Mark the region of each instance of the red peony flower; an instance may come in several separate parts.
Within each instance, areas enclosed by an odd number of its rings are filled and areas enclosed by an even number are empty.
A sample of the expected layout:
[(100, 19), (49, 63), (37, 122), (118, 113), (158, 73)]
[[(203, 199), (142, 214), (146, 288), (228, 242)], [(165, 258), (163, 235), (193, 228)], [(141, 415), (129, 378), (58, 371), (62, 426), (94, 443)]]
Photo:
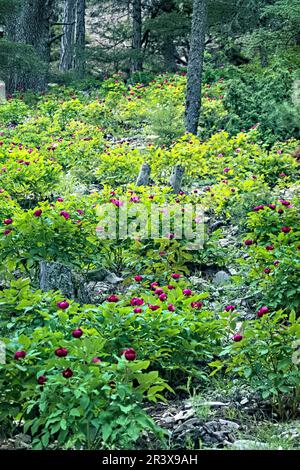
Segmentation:
[(249, 239), (248, 239), (244, 241), (244, 243), (246, 246), (250, 246), (253, 245), (253, 240)]
[(174, 312), (175, 310), (175, 308), (173, 304), (169, 304), (167, 308), (170, 312)]
[(131, 298), (130, 304), (133, 306), (140, 306), (144, 304), (144, 300), (141, 298), (133, 298), (132, 300)]
[(257, 212), (264, 209), (264, 205), (260, 205), (253, 208), (254, 213), (255, 212)]
[(267, 245), (266, 248), (267, 251), (271, 251), (274, 250), (274, 246), (272, 245)]
[(261, 307), (257, 312), (257, 317), (261, 318), (264, 315), (269, 312), (269, 308), (265, 306)]
[(189, 296), (192, 295), (192, 291), (189, 289), (183, 289), (183, 291), (182, 291), (185, 296)]
[(281, 231), (284, 233), (288, 233), (292, 230), (291, 227), (285, 226), (283, 227), (282, 227)]
[(109, 302), (114, 303), (112, 302), (117, 302), (119, 301), (119, 297), (117, 295), (113, 294), (111, 295), (108, 297), (107, 297), (106, 301)]
[(65, 310), (69, 307), (69, 303), (68, 302), (64, 300), (64, 301), (57, 302), (57, 307), (63, 310)]
[(227, 305), (225, 308), (226, 311), (229, 312), (234, 310), (235, 308), (235, 306), (234, 306), (230, 304), (231, 305)]
[(244, 337), (240, 334), (238, 333), (234, 335), (232, 339), (234, 340), (232, 341), (238, 342), (242, 340), (243, 338)]
[(280, 200), (281, 204), (288, 207), (289, 206), (292, 204), (288, 201), (284, 200)]
[(193, 301), (195, 302), (191, 302), (191, 307), (197, 309), (201, 309), (203, 306), (203, 302)]
[(129, 348), (125, 350), (124, 349), (123, 354), (128, 361), (134, 361), (136, 358), (136, 353), (134, 349), (133, 348)]
[(17, 360), (25, 358), (26, 354), (26, 351), (22, 350), (18, 351), (16, 351), (14, 355), (14, 359)]
[(40, 385), (44, 385), (46, 383), (47, 379), (48, 378), (44, 375), (42, 375), (37, 378), (37, 383)]
[(65, 348), (60, 347), (55, 350), (55, 355), (58, 357), (66, 357), (68, 354), (68, 350)]
[(159, 289), (156, 289), (154, 293), (157, 295), (160, 295), (164, 293), (163, 289), (161, 288), (157, 288)]
[(276, 205), (274, 204), (269, 204), (268, 207), (273, 210), (277, 209), (276, 208)]
[(77, 328), (79, 329), (75, 329), (72, 333), (72, 336), (75, 338), (81, 338), (83, 334), (83, 330), (81, 328)]
[(163, 293), (160, 295), (159, 296), (159, 300), (163, 301), (167, 299), (167, 294)]
[(69, 368), (68, 368), (62, 372), (63, 377), (66, 378), (71, 378), (73, 375), (73, 371)]
[(43, 210), (39, 209), (37, 210), (32, 214), (36, 217), (40, 217), (42, 215), (42, 211)]
[(3, 233), (3, 234), (7, 236), (8, 235), (13, 232), (12, 231), (11, 229), (5, 229)]
[(157, 305), (151, 305), (151, 304), (148, 306), (150, 310), (155, 311), (159, 309), (161, 307)]
[(100, 358), (99, 357), (95, 357), (92, 359), (92, 363), (95, 363), (93, 364), (98, 363), (102, 362)]
[(69, 213), (65, 211), (61, 211), (60, 214), (60, 215), (66, 219), (66, 220), (70, 219), (70, 215)]
[(265, 268), (264, 271), (265, 274), (270, 274), (271, 270), (270, 268)]
[(155, 290), (158, 285), (159, 287), (159, 283), (158, 282), (154, 282), (150, 284), (150, 288), (153, 290)]
[(181, 274), (177, 273), (175, 273), (171, 274), (171, 276), (172, 278), (177, 280), (178, 279), (181, 277)]
[(4, 221), (4, 225), (11, 225), (13, 223), (13, 219), (9, 218), (10, 219), (5, 219)]
[(175, 286), (171, 285), (169, 285), (166, 287), (170, 290), (176, 289), (175, 288)]
[(141, 275), (137, 275), (134, 277), (135, 281), (139, 282), (143, 280), (143, 277)]

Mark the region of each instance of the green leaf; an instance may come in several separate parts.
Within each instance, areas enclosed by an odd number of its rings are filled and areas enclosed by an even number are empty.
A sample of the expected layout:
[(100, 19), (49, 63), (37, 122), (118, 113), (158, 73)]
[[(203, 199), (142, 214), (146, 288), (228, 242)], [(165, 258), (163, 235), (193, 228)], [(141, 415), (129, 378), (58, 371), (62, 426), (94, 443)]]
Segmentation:
[(61, 429), (65, 431), (67, 428), (67, 422), (65, 418), (63, 418), (60, 423), (60, 425)]

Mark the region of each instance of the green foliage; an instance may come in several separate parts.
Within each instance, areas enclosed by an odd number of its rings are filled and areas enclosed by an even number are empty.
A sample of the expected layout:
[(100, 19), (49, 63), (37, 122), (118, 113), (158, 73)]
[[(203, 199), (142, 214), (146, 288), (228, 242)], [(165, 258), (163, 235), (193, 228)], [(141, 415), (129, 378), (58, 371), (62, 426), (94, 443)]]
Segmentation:
[[(296, 344), (300, 337), (300, 319), (297, 320), (293, 311), (288, 315), (281, 310), (273, 313), (268, 313), (257, 319), (243, 322), (243, 339), (238, 342), (231, 341), (230, 344), (226, 345), (220, 355), (220, 360), (211, 363), (210, 365), (218, 370), (225, 367), (227, 373), (238, 375), (240, 379), (251, 384), (254, 389), (259, 392), (264, 400), (271, 399), (274, 413), (277, 417), (282, 419), (288, 416), (296, 416), (300, 390), (299, 367), (299, 360), (296, 349)], [(232, 324), (236, 321), (233, 315)]]

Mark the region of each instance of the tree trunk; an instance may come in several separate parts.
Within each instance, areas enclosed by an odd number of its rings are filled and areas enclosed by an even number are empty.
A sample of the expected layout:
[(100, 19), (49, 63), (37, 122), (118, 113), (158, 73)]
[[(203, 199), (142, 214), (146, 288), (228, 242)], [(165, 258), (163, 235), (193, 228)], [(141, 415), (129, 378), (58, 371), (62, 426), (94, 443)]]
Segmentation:
[(39, 71), (33, 75), (28, 72), (23, 74), (22, 73), (10, 78), (12, 84), (14, 89), (27, 89), (42, 90), (46, 89), (48, 69), (50, 61), (50, 45), (49, 41), (50, 35), (50, 20), (53, 13), (54, 0), (23, 0), (20, 10), (17, 15), (12, 17), (8, 26), (8, 35), (11, 40), (33, 46), (38, 58), (44, 63), (44, 67), (40, 67)]
[(76, 15), (75, 38), (75, 49), (74, 66), (76, 71), (79, 78), (83, 78), (85, 71), (85, 22), (86, 4), (86, 0), (77, 0), (76, 7)]
[(73, 0), (65, 0), (64, 8), (63, 23), (64, 23), (63, 30), (63, 34), (61, 42), (61, 55), (60, 60), (59, 69), (64, 72), (68, 71), (73, 68), (74, 50), (74, 43), (75, 21), (75, 10), (76, 2)]
[(5, 83), (4, 81), (0, 81), (0, 104), (5, 102), (6, 100), (6, 88)]
[(175, 45), (172, 37), (167, 37), (164, 42), (162, 49), (162, 53), (164, 58), (164, 70), (170, 72), (175, 72), (177, 71), (177, 67), (176, 56), (177, 54)]
[(186, 111), (185, 118), (186, 130), (191, 133), (197, 134), (197, 131), (201, 106), (201, 91), (202, 81), (203, 63), (205, 47), (205, 36), (207, 25), (208, 5), (206, 0), (194, 0), (193, 5), (193, 14), (190, 47), (187, 82), (186, 99)]
[(133, 0), (133, 29), (132, 46), (134, 53), (133, 61), (132, 66), (133, 71), (141, 71), (143, 66), (142, 55), (142, 13), (141, 0)]

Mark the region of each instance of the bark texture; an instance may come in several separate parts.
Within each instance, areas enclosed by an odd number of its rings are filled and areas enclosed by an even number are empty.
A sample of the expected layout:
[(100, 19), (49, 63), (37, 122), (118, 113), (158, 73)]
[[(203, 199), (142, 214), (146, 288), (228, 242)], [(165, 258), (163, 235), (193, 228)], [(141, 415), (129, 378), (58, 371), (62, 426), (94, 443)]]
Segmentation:
[(142, 59), (142, 11), (141, 0), (133, 0), (132, 12), (133, 18), (133, 28), (132, 47), (135, 55), (133, 59), (133, 63), (132, 65), (133, 71), (141, 71), (143, 66)]
[(203, 63), (205, 47), (205, 37), (207, 25), (208, 4), (207, 0), (194, 0), (193, 5), (193, 14), (190, 47), (187, 84), (186, 99), (186, 107), (185, 122), (187, 131), (193, 134), (197, 134), (201, 105), (201, 91), (202, 81)]
[(21, 4), (21, 8), (17, 15), (12, 17), (8, 26), (8, 38), (19, 43), (24, 43), (32, 46), (38, 58), (43, 64), (35, 74), (29, 73), (20, 74), (10, 77), (10, 84), (9, 88), (16, 89), (29, 89), (42, 90), (46, 89), (48, 68), (50, 60), (50, 20), (53, 13), (54, 0), (23, 0)]
[(138, 177), (136, 182), (136, 186), (144, 186), (148, 185), (151, 171), (151, 169), (148, 163), (143, 163)]
[(6, 101), (6, 93), (5, 82), (1, 81), (0, 82), (0, 103)]
[(85, 75), (85, 30), (86, 32), (85, 24), (86, 4), (86, 0), (77, 0), (76, 9), (76, 13), (75, 36), (75, 46), (74, 67), (80, 79)]
[(182, 181), (184, 173), (184, 169), (181, 165), (177, 165), (173, 167), (172, 173), (170, 179), (170, 185), (172, 186), (173, 190), (174, 193), (177, 194), (179, 193), (181, 189)]
[(61, 41), (61, 52), (59, 68), (62, 72), (67, 72), (73, 68), (74, 58), (74, 43), (75, 23), (76, 1), (72, 0), (65, 0), (64, 7), (63, 24), (63, 33)]

